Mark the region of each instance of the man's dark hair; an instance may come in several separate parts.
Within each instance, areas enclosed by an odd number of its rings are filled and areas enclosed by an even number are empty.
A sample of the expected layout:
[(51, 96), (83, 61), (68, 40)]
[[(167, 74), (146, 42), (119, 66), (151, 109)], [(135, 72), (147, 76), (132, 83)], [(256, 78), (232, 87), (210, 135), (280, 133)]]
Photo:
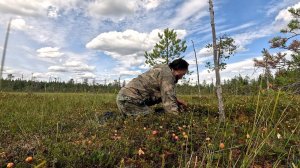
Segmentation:
[(170, 63), (169, 66), (171, 69), (178, 70), (187, 70), (189, 65), (186, 61), (181, 58), (177, 59)]

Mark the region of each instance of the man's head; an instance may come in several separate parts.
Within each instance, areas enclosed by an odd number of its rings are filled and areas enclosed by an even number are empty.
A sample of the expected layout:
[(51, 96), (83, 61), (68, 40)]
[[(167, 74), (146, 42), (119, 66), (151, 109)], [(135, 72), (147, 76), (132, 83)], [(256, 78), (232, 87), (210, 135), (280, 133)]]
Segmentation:
[(180, 59), (177, 59), (170, 63), (169, 66), (172, 70), (172, 72), (176, 79), (176, 84), (180, 78), (181, 80), (183, 76), (187, 73), (189, 64), (184, 60), (182, 58), (178, 58)]

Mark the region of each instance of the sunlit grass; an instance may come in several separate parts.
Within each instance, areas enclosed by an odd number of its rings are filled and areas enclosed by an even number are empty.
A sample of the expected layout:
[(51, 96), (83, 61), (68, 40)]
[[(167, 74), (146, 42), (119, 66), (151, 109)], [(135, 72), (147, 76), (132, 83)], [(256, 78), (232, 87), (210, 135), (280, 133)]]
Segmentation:
[[(167, 114), (153, 114), (135, 119), (131, 118), (124, 120), (117, 119), (109, 121), (105, 126), (99, 125), (98, 118), (104, 111), (117, 111), (114, 94), (96, 94), (20, 93), (0, 93), (0, 167), (6, 167), (6, 163), (13, 162), (18, 167), (31, 167), (42, 163), (49, 167), (124, 167), (128, 166), (139, 167), (247, 167), (256, 166), (291, 167), (300, 165), (300, 142), (299, 131), (300, 97), (283, 93), (269, 92), (251, 96), (224, 95), (224, 99), (227, 119), (225, 123), (219, 124), (217, 109), (217, 99), (211, 95), (197, 96), (185, 95), (179, 96), (190, 104), (189, 110), (179, 116), (174, 116)], [(34, 160), (31, 164), (24, 161), (27, 156), (33, 156)]]

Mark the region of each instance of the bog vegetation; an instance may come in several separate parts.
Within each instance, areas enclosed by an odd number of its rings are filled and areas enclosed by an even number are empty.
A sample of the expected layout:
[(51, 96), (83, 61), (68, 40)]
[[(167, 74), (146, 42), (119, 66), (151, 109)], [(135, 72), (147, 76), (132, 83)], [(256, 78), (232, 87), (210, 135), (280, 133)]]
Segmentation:
[[(9, 73), (7, 79), (1, 79), (0, 106), (0, 167), (245, 167), (300, 167), (300, 84), (299, 80), (300, 72), (300, 61), (299, 22), (300, 10), (291, 8), (290, 12), (294, 18), (282, 32), (284, 36), (275, 37), (270, 41), (271, 47), (291, 52), (291, 59), (286, 59), (286, 53), (278, 53), (272, 56), (266, 48), (262, 52), (263, 60), (254, 60), (255, 66), (264, 70), (257, 80), (239, 76), (222, 82), (223, 101), (226, 113), (226, 122), (219, 122), (218, 103), (214, 85), (204, 81), (201, 85), (193, 86), (187, 81), (176, 87), (178, 96), (189, 103), (189, 108), (178, 116), (171, 116), (167, 113), (154, 113), (143, 117), (122, 119), (118, 118), (113, 118), (103, 123), (101, 119), (102, 114), (107, 111), (118, 112), (115, 101), (117, 92), (126, 83), (117, 80), (108, 84), (86, 83), (62, 82), (54, 81), (44, 82), (32, 80), (27, 81), (15, 78)], [(159, 53), (169, 53), (164, 50), (170, 48), (158, 45), (154, 53), (145, 53), (152, 63), (152, 57)], [(184, 41), (177, 41), (172, 35), (173, 40), (177, 46), (182, 46), (181, 51), (185, 50)], [(221, 38), (217, 45), (221, 52)], [(171, 58), (168, 54), (164, 56), (168, 62)], [(161, 40), (165, 40), (161, 34)], [(161, 108), (157, 106), (152, 108)]]
[[(277, 167), (297, 167), (300, 163), (300, 134), (299, 130), (300, 97), (286, 92), (257, 90), (256, 95), (224, 95), (224, 103), (227, 110), (227, 122), (219, 125), (217, 102), (215, 95), (207, 94), (200, 97), (196, 95), (180, 95), (180, 97), (190, 103), (190, 108), (178, 117), (170, 116), (166, 114), (152, 114), (148, 116), (137, 118), (129, 118), (124, 120), (116, 119), (109, 120), (105, 125), (99, 125), (99, 118), (104, 111), (117, 111), (115, 100), (115, 94), (95, 93), (1, 93), (0, 134), (0, 165), (5, 168), (8, 163), (14, 163), (15, 167), (31, 167), (35, 166), (46, 167), (187, 167), (248, 167), (252, 166)], [(34, 158), (29, 162), (24, 161), (28, 157)]]

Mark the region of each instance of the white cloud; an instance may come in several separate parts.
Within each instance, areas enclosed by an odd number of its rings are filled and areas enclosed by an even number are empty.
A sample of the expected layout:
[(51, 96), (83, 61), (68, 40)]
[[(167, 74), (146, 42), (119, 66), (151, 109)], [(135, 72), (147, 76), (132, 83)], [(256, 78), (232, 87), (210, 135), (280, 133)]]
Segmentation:
[(139, 66), (139, 70), (140, 69), (146, 70), (150, 68), (150, 66), (146, 64), (143, 64)]
[[(247, 45), (251, 43), (255, 40), (260, 38), (265, 37), (274, 33), (274, 32), (278, 32), (279, 33), (281, 29), (286, 27), (287, 23), (291, 20), (292, 16), (289, 14), (288, 10), (290, 7), (280, 11), (275, 18), (273, 22), (269, 25), (258, 28), (257, 29), (242, 33), (233, 35), (232, 37), (234, 38), (235, 42), (238, 47), (237, 52), (239, 52), (247, 50), (246, 47)], [(291, 7), (297, 8), (299, 8), (300, 7), (300, 3), (298, 3), (294, 5)]]
[(6, 14), (11, 14), (25, 16), (47, 16), (52, 17), (56, 15), (57, 15), (59, 9), (63, 9), (65, 11), (76, 8), (76, 7), (80, 1), (78, 0), (66, 0), (62, 1), (58, 0), (42, 0), (44, 1), (36, 0), (12, 0), (6, 1), (8, 0), (0, 0), (0, 12)]
[(95, 18), (108, 18), (114, 21), (118, 21), (122, 20), (126, 17), (131, 16), (133, 16), (137, 11), (147, 9), (145, 10), (150, 10), (155, 8), (159, 6), (164, 0), (141, 0), (143, 1), (137, 0), (126, 0), (128, 1), (120, 0), (96, 0), (87, 4), (87, 14)]
[(135, 71), (131, 71), (125, 70), (127, 71), (122, 71), (121, 70), (120, 75), (138, 75), (142, 73), (140, 70)]
[(10, 1), (4, 0), (0, 0), (0, 9), (1, 13), (8, 13), (20, 15), (31, 16), (36, 16), (45, 13), (45, 9), (47, 8), (48, 4), (41, 1), (35, 0), (8, 0)]
[(21, 16), (39, 16), (52, 18), (56, 18), (71, 11), (83, 12), (87, 15), (96, 18), (109, 18), (113, 20), (117, 21), (121, 20), (127, 16), (133, 15), (136, 11), (143, 10), (150, 10), (155, 8), (159, 6), (164, 0), (129, 0), (125, 1), (121, 0), (95, 0), (91, 1), (69, 0), (63, 0), (65, 1), (57, 0), (42, 0), (44, 1), (36, 0), (0, 0), (0, 13), (7, 14), (11, 14)]
[(235, 70), (240, 71), (238, 72), (243, 72), (247, 70), (253, 70), (254, 68), (254, 63), (253, 59), (247, 59), (239, 62), (233, 63), (228, 64), (225, 70), (221, 71), (224, 73), (229, 73)]
[(67, 72), (68, 71), (66, 67), (58, 66), (51, 66), (47, 69), (52, 72)]
[(282, 0), (279, 2), (278, 0), (274, 0), (270, 2), (269, 5), (268, 7), (267, 5), (267, 15), (270, 15), (279, 11), (279, 10), (288, 6), (290, 6), (297, 3), (298, 2), (300, 1), (298, 0)]
[(256, 24), (255, 22), (248, 22), (241, 25), (237, 26), (235, 26), (235, 27), (220, 31), (219, 34), (222, 34), (235, 31), (242, 30), (243, 30), (252, 26)]
[(32, 80), (47, 81), (58, 81), (60, 82), (64, 79), (60, 78), (64, 75), (62, 73), (58, 72), (35, 72), (30, 75), (32, 76), (28, 76), (28, 80)]
[(64, 67), (68, 67), (70, 70), (78, 72), (90, 71), (90, 72), (95, 70), (96, 67), (94, 66), (90, 66), (86, 64), (81, 61), (76, 61), (77, 60), (73, 61), (66, 61), (63, 65)]
[(91, 66), (84, 64), (80, 64), (80, 65), (76, 67), (72, 67), (72, 70), (77, 71), (91, 71), (95, 70), (95, 66)]
[(298, 2), (298, 3), (292, 6), (282, 10), (279, 12), (275, 19), (275, 21), (285, 21), (283, 22), (287, 23), (294, 18), (292, 16), (288, 10), (293, 7), (294, 8), (300, 8), (300, 2)]
[(4, 69), (3, 73), (3, 77), (5, 78), (4, 76), (8, 74), (12, 74), (14, 77), (14, 79), (31, 79), (32, 75), (32, 72), (26, 69), (24, 69), (12, 67), (5, 66)]
[(17, 72), (16, 70), (11, 68), (11, 67), (4, 66), (3, 70), (3, 74), (13, 74)]
[(49, 7), (47, 16), (50, 18), (57, 18), (59, 16), (59, 12), (58, 8), (54, 7)]
[[(93, 0), (89, 1), (71, 0), (45, 0), (41, 1), (37, 0), (0, 0), (1, 27), (6, 23), (8, 18), (13, 14), (13, 23), (12, 28), (16, 30), (21, 30), (25, 33), (14, 33), (10, 40), (21, 40), (15, 42), (37, 50), (37, 46), (58, 46), (56, 47), (46, 47), (29, 53), (24, 50), (17, 53), (12, 59), (19, 60), (12, 65), (20, 66), (29, 70), (30, 78), (32, 72), (43, 72), (48, 70), (52, 73), (57, 72), (68, 72), (70, 73), (60, 74), (66, 76), (78, 73), (92, 72), (98, 75), (102, 73), (102, 68), (109, 68), (108, 74), (119, 75), (135, 75), (141, 72), (135, 69), (145, 70), (150, 68), (143, 64), (145, 60), (144, 56), (144, 51), (150, 51), (158, 40), (157, 33), (163, 31), (158, 29), (151, 31), (154, 28), (160, 28), (168, 26), (186, 27), (191, 38), (197, 38), (198, 44), (202, 43), (207, 39), (197, 36), (202, 34), (212, 36), (204, 31), (210, 31), (210, 24), (205, 19), (203, 24), (200, 19), (204, 16), (208, 16), (208, 5), (207, 1), (188, 0), (184, 1), (154, 0), (131, 0), (127, 1), (115, 0)], [(292, 5), (292, 1), (299, 4), (299, 1), (291, 0), (284, 0), (284, 5), (277, 9), (278, 13), (272, 24), (270, 20), (261, 27), (256, 27), (249, 31), (249, 27), (253, 28), (255, 23), (261, 23), (259, 20), (243, 24), (237, 27), (232, 28), (222, 31), (235, 33), (239, 30), (243, 30), (242, 33), (234, 35), (235, 39), (240, 46), (239, 51), (246, 50), (246, 47), (256, 39), (271, 35), (285, 26), (282, 22), (287, 22), (290, 18), (287, 14), (285, 9), (279, 12), (279, 9), (285, 8)], [(211, 58), (212, 52), (208, 51), (204, 48), (198, 49), (198, 63), (200, 64)], [(110, 65), (101, 66), (102, 58), (94, 57), (96, 55), (104, 55), (105, 53), (113, 59), (112, 63), (108, 62), (106, 57), (103, 57), (103, 61)], [(79, 45), (86, 43), (86, 39), (92, 39), (86, 46), (87, 49), (100, 50), (101, 54), (95, 51), (86, 52)], [(187, 35), (187, 30), (177, 30), (178, 38), (183, 38)], [(191, 59), (187, 60), (193, 68), (195, 63), (192, 52)], [(80, 51), (84, 52), (79, 54), (68, 52), (65, 49), (74, 50), (76, 46), (76, 51)], [(100, 35), (92, 40), (96, 32)], [(18, 56), (23, 52), (22, 61)], [(122, 21), (117, 23), (111, 22), (111, 18), (114, 21)], [(32, 63), (38, 65), (30, 67)], [(98, 73), (94, 65), (97, 65)], [(237, 72), (237, 70), (232, 70), (232, 72)], [(85, 17), (88, 15), (92, 17)]]
[(129, 0), (125, 1), (121, 0), (97, 0), (93, 2), (91, 2), (88, 6), (88, 11), (89, 15), (97, 18), (104, 17), (123, 17), (131, 14), (136, 10), (137, 6), (135, 2), (135, 0)]
[(201, 18), (209, 14), (208, 11), (208, 3), (207, 1), (191, 0), (186, 0), (179, 9), (177, 9), (175, 17), (171, 20), (170, 25), (176, 27), (180, 25), (193, 17)]
[(67, 61), (64, 65), (64, 66), (69, 67), (77, 67), (81, 65), (82, 63), (79, 61)]
[(115, 53), (122, 55), (126, 55), (133, 54), (137, 52), (143, 50), (141, 51), (149, 50), (153, 45), (154, 40), (149, 38), (149, 37), (150, 36), (145, 33), (140, 33), (136, 31), (132, 30), (127, 30), (123, 32), (118, 32), (114, 31), (100, 34), (86, 45), (86, 47), (90, 49), (94, 49)]
[[(144, 52), (152, 49), (155, 44), (159, 41), (158, 33), (163, 33), (163, 30), (156, 29), (148, 33), (142, 33), (132, 30), (127, 30), (123, 32), (118, 32), (114, 31), (110, 32), (102, 33), (95, 38), (86, 45), (87, 48), (92, 49), (103, 51), (105, 54), (110, 56), (118, 62), (118, 66), (112, 70), (120, 75), (136, 75), (142, 73), (139, 71), (134, 71), (130, 69), (135, 66), (139, 66), (144, 65), (145, 59)], [(186, 30), (175, 30), (179, 38), (183, 38), (186, 34)]]
[(79, 78), (86, 79), (92, 79), (96, 77), (97, 76), (93, 73), (89, 72), (81, 74), (77, 74), (78, 79)]
[(281, 10), (278, 15), (277, 15), (275, 19), (276, 21), (281, 20), (285, 21), (286, 22), (290, 21), (292, 18), (292, 16), (289, 11), (285, 9), (286, 10)]
[[(251, 79), (258, 77), (258, 76), (260, 73), (260, 71), (255, 71), (253, 59), (248, 59), (233, 63), (228, 63), (225, 70), (220, 71), (222, 83), (224, 79), (225, 80), (230, 79), (232, 78), (239, 75), (243, 76), (247, 76)], [(209, 73), (207, 69), (206, 69), (199, 72), (200, 81), (203, 82), (204, 80), (208, 83), (212, 83), (211, 82), (213, 79), (215, 83), (215, 74), (216, 73), (212, 72)], [(194, 83), (194, 85), (197, 80), (197, 77), (196, 70), (190, 77)], [(259, 59), (262, 57), (256, 57)]]
[[(95, 78), (89, 74), (91, 74), (92, 73), (89, 73), (95, 70), (95, 66), (90, 66), (83, 62), (85, 62), (85, 61), (79, 57), (75, 57), (73, 53), (73, 56), (72, 53), (68, 52), (71, 56), (67, 55), (66, 56), (67, 59), (64, 64), (61, 65), (60, 63), (64, 61), (65, 58), (61, 59), (61, 61), (57, 62), (52, 63), (57, 65), (48, 66), (48, 73), (51, 73), (52, 77), (54, 74), (58, 77), (67, 77), (69, 73), (72, 73), (79, 74), (80, 77), (78, 78)], [(52, 50), (56, 51), (56, 49), (50, 48), (44, 48), (43, 50), (47, 52)], [(70, 61), (70, 60), (74, 60), (75, 61)], [(60, 73), (62, 74), (57, 74)]]
[(37, 50), (38, 54), (39, 57), (50, 58), (57, 58), (62, 56), (63, 55), (65, 54), (60, 52), (58, 47), (43, 47), (45, 48), (41, 48)]
[(148, 10), (153, 9), (159, 6), (159, 4), (164, 0), (145, 0), (145, 2), (143, 6), (145, 7), (143, 8), (146, 8)]
[(205, 47), (201, 49), (200, 49), (198, 53), (197, 52), (197, 56), (201, 58), (202, 57), (208, 57), (213, 55), (213, 50), (214, 49)]
[[(32, 39), (40, 44), (65, 47), (69, 44), (67, 39), (71, 33), (73, 38), (77, 38), (74, 31), (74, 22), (75, 15), (78, 16), (78, 13), (82, 13), (85, 12), (86, 5), (87, 1), (73, 0), (42, 0), (44, 1), (36, 0), (0, 0), (0, 25), (6, 26), (6, 23), (9, 18), (13, 18), (16, 22), (12, 27), (21, 30), (25, 30), (25, 37), (21, 37), (24, 39)], [(58, 22), (50, 18), (57, 18), (60, 17), (57, 21), (60, 19), (64, 19), (63, 22)], [(83, 20), (77, 18), (75, 27), (79, 23)]]
[[(42, 0), (44, 1), (36, 0), (0, 0), (0, 13), (1, 17), (0, 20), (0, 24), (6, 23), (9, 18), (17, 18), (15, 28), (19, 30), (26, 30), (25, 33), (27, 37), (22, 39), (28, 39), (28, 37), (34, 40), (39, 43), (46, 45), (52, 45), (57, 46), (64, 47), (68, 44), (67, 39), (72, 31), (74, 38), (74, 24), (71, 24), (74, 15), (83, 11), (85, 6), (87, 2), (78, 0)], [(60, 16), (65, 16), (67, 17), (63, 23), (58, 23), (49, 18), (56, 18)], [(67, 15), (71, 13), (73, 15)], [(24, 20), (20, 20), (20, 18)]]
[(234, 38), (236, 45), (238, 45), (238, 52), (246, 50), (246, 45), (250, 44), (251, 43), (255, 40), (259, 38), (265, 37), (274, 33), (274, 32), (278, 32), (279, 33), (281, 29), (286, 27), (287, 23), (291, 20), (292, 16), (289, 14), (288, 9), (292, 7), (297, 8), (299, 8), (300, 6), (300, 2), (288, 8), (287, 8), (280, 11), (279, 12), (272, 23), (269, 25), (261, 27), (258, 29), (243, 33), (234, 35), (232, 37)]
[(46, 76), (46, 74), (37, 72), (33, 73), (32, 72), (32, 77), (37, 78), (45, 78)]
[[(106, 54), (119, 61), (125, 64), (132, 65), (138, 65), (144, 62), (144, 51), (148, 51), (152, 49), (155, 43), (159, 41), (158, 32), (162, 33), (162, 30), (155, 29), (148, 34), (146, 33), (142, 33), (132, 30), (127, 30), (123, 32), (118, 32), (114, 31), (110, 32), (102, 33), (95, 38), (93, 40), (86, 44), (86, 47), (90, 49), (101, 50)], [(178, 35), (178, 38), (183, 38), (186, 34), (186, 30), (175, 30)]]
[(235, 40), (235, 44), (238, 46), (238, 50), (240, 51), (244, 51), (246, 46), (247, 45), (251, 43), (256, 39), (264, 37), (273, 33), (274, 32), (270, 32), (270, 28), (266, 27), (266, 29), (262, 28), (259, 30), (255, 31), (251, 31), (234, 35), (231, 37)]
[(23, 31), (27, 29), (32, 29), (32, 26), (27, 25), (25, 20), (21, 18), (16, 18), (18, 19), (14, 19), (11, 21), (11, 25), (12, 29), (20, 30)]

